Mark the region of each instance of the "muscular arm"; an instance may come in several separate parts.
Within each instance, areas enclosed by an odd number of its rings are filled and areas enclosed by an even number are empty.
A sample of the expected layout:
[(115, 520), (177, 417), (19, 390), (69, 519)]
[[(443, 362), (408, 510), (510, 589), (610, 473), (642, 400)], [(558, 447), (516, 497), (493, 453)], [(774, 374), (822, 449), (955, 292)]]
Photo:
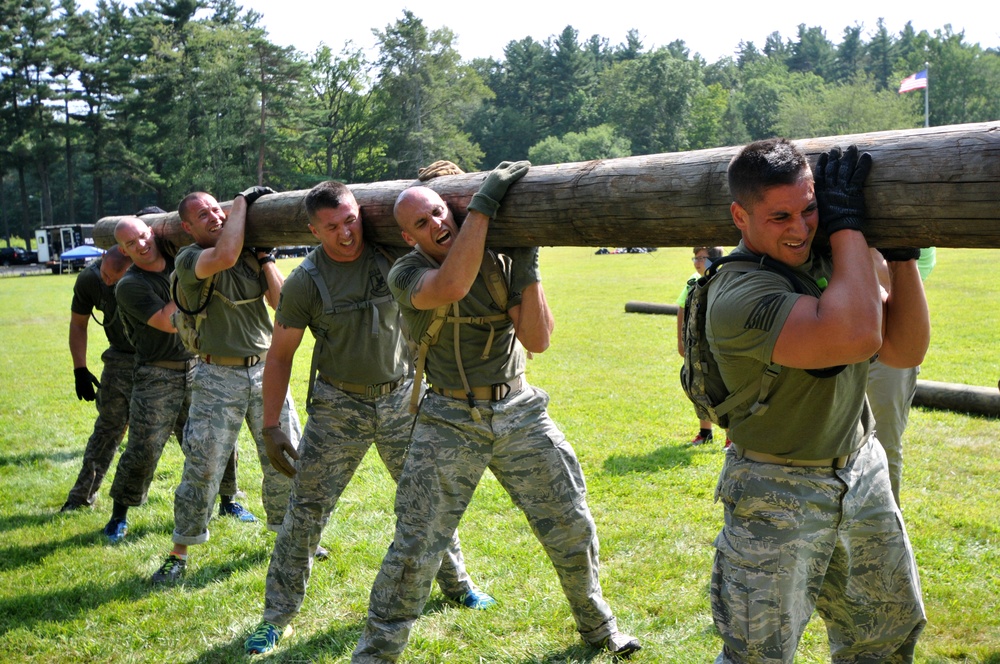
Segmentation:
[(237, 196), (234, 200), (224, 225), (219, 235), (216, 245), (205, 249), (200, 253), (195, 268), (195, 275), (198, 279), (203, 280), (217, 273), (233, 267), (239, 259), (243, 247), (247, 206), (243, 196)]
[(489, 217), (477, 211), (470, 211), (459, 231), (456, 238), (440, 268), (428, 270), (422, 274), (411, 294), (411, 304), (415, 309), (428, 310), (460, 300), (467, 295), (478, 274), (482, 261), (489, 221)]
[(170, 300), (158, 311), (151, 316), (146, 322), (149, 326), (166, 333), (176, 333), (177, 331), (171, 320), (171, 316), (177, 309), (176, 303)]
[(787, 366), (803, 369), (817, 369), (843, 364), (853, 364), (870, 358), (882, 344), (882, 304), (877, 276), (863, 234), (852, 229), (834, 233), (830, 239), (833, 255), (833, 272), (828, 286), (819, 298), (804, 296), (798, 298), (783, 326), (772, 353), (772, 361)]
[(549, 346), (551, 334), (554, 328), (554, 319), (545, 297), (544, 291), (539, 281), (526, 287), (522, 294), (521, 304), (511, 307), (508, 311), (513, 323), (516, 336), (527, 351), (534, 353), (544, 352)]
[(71, 320), (69, 330), (69, 347), (71, 354), (74, 369), (87, 367), (88, 327), (90, 316), (76, 313), (71, 313)]
[(267, 289), (264, 294), (266, 300), (268, 304), (272, 309), (276, 309), (279, 302), (281, 289), (284, 282), (284, 278), (274, 262), (268, 262), (262, 266), (267, 285)]
[(897, 368), (907, 368), (917, 366), (922, 362), (929, 344), (930, 334), (930, 319), (923, 286), (915, 260), (888, 263), (890, 282), (887, 299), (885, 305), (883, 342), (879, 352), (879, 359), (886, 365)]
[(287, 326), (281, 323), (276, 323), (267, 357), (262, 380), (263, 402), (263, 424), (265, 428), (279, 425), (281, 411), (288, 389), (293, 360), (304, 334), (304, 330)]

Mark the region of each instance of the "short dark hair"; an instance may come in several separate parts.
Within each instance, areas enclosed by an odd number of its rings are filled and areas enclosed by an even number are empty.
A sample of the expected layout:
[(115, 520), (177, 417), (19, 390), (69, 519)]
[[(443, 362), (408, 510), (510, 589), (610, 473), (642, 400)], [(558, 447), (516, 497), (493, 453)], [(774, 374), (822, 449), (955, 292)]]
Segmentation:
[(304, 202), (306, 212), (311, 222), (318, 210), (322, 209), (339, 207), (346, 198), (353, 198), (353, 192), (342, 182), (330, 180), (317, 184), (306, 194)]
[(704, 250), (706, 251), (710, 260), (714, 260), (719, 258), (723, 255), (723, 251), (722, 247), (716, 246), (711, 247), (705, 246), (699, 247), (693, 247), (693, 252), (696, 256), (699, 251)]
[(762, 198), (766, 190), (775, 186), (795, 184), (810, 169), (805, 157), (791, 142), (784, 138), (772, 138), (754, 142), (744, 147), (730, 162), (727, 173), (730, 193), (734, 201), (748, 209)]
[(178, 215), (182, 221), (189, 221), (186, 217), (188, 206), (196, 199), (203, 195), (208, 195), (206, 192), (196, 191), (185, 196), (178, 205), (177, 210)]

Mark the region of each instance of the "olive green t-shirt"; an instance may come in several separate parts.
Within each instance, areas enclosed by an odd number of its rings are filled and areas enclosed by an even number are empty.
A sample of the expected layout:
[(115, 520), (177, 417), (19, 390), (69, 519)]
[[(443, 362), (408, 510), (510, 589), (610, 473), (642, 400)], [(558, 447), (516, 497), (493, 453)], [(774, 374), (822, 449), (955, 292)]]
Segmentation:
[(169, 276), (174, 265), (168, 260), (166, 269), (161, 272), (149, 272), (134, 265), (128, 269), (116, 286), (115, 292), (118, 310), (129, 338), (135, 348), (137, 365), (157, 361), (169, 361), (188, 360), (193, 356), (186, 350), (177, 334), (164, 332), (148, 325), (147, 321), (171, 300)]
[[(875, 427), (865, 393), (869, 361), (849, 365), (834, 377), (819, 378), (799, 369), (783, 367), (770, 392), (768, 409), (762, 414), (750, 415), (748, 409), (756, 400), (756, 394), (730, 414), (729, 436), (737, 445), (755, 451), (799, 459), (823, 459), (847, 454), (858, 448)], [(794, 304), (799, 297), (786, 277), (764, 268), (748, 273), (722, 271), (709, 288), (706, 334), (727, 388), (733, 394), (750, 383), (758, 383), (766, 367), (770, 364), (775, 343)], [(815, 255), (796, 272), (805, 284), (831, 276), (831, 263)], [(733, 253), (748, 253), (742, 244)]]
[(118, 313), (114, 286), (107, 286), (101, 277), (100, 270), (103, 259), (98, 259), (90, 264), (78, 275), (74, 286), (71, 310), (74, 314), (90, 316), (95, 308), (103, 313), (100, 324), (112, 349), (122, 353), (134, 353), (134, 347), (128, 339)]
[[(211, 298), (205, 312), (207, 316), (199, 328), (200, 353), (207, 355), (246, 357), (263, 353), (270, 347), (273, 326), (262, 295), (267, 289), (265, 276), (254, 256), (245, 250), (235, 265), (214, 275), (215, 294)], [(204, 248), (197, 245), (188, 245), (180, 250), (176, 257), (176, 270), (178, 283), (190, 305), (200, 304), (201, 290), (205, 280), (198, 279), (195, 274), (195, 265)], [(232, 302), (251, 300), (253, 301), (233, 307), (218, 296), (219, 293)]]
[[(508, 319), (491, 323), (477, 323), (461, 324), (459, 333), (462, 365), (471, 387), (481, 387), (509, 381), (525, 371), (525, 352), (515, 335), (512, 321)], [(389, 276), (389, 285), (400, 306), (402, 314), (414, 339), (419, 341), (434, 317), (434, 310), (417, 310), (411, 304), (412, 290), (423, 273), (433, 268), (429, 260), (417, 251), (413, 251), (395, 262)], [(447, 322), (442, 329), (437, 343), (429, 347), (425, 369), (429, 384), (445, 389), (463, 389), (455, 354), (455, 325)], [(482, 275), (477, 275), (469, 294), (458, 302), (459, 317), (484, 317), (503, 313), (491, 296)], [(502, 265), (503, 277), (509, 284), (509, 263), (504, 261)], [(492, 331), (493, 337), (487, 357), (482, 357)], [(454, 314), (454, 310), (450, 307), (449, 314)]]
[[(278, 323), (297, 329), (309, 329), (317, 340), (318, 358), (318, 371), (333, 380), (364, 385), (375, 385), (401, 379), (409, 367), (409, 352), (400, 324), (398, 305), (392, 297), (376, 258), (375, 249), (369, 244), (357, 260), (346, 263), (330, 260), (320, 245), (306, 257), (317, 269), (330, 297), (331, 311), (325, 310), (324, 301), (312, 276), (301, 266), (297, 267), (284, 283), (275, 318)], [(373, 333), (374, 309), (378, 312), (377, 333)], [(359, 307), (359, 303), (370, 303)]]

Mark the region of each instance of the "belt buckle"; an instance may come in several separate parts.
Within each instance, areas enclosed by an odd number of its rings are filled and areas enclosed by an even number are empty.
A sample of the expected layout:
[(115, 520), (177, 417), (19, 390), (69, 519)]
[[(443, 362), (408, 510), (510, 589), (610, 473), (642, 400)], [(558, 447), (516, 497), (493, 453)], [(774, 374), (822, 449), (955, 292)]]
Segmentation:
[(501, 401), (509, 395), (511, 388), (508, 383), (504, 382), (491, 385), (491, 401)]
[(248, 368), (252, 368), (258, 364), (260, 360), (260, 355), (252, 355), (244, 358), (244, 366)]

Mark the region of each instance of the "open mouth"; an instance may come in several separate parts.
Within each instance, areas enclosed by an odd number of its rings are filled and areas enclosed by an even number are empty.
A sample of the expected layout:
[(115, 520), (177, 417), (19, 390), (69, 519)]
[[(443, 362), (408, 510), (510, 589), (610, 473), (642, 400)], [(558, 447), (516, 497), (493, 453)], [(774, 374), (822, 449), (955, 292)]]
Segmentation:
[(436, 244), (442, 245), (450, 239), (452, 235), (449, 230), (444, 230), (435, 240)]

